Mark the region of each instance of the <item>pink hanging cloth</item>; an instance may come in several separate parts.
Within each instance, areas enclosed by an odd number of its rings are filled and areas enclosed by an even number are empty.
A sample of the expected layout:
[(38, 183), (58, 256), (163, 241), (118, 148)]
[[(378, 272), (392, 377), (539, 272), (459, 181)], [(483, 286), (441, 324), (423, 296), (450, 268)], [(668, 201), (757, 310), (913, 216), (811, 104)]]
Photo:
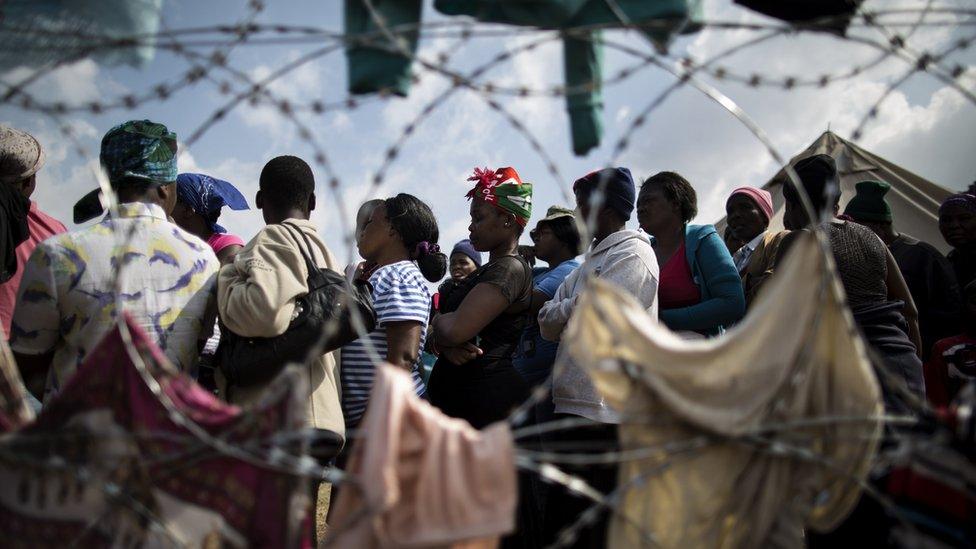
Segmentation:
[(366, 434), (353, 447), (348, 469), (353, 482), (343, 486), (336, 503), (336, 514), (330, 528), (335, 537), (331, 540), (338, 548), (427, 548), (442, 547), (484, 549), (497, 547), (499, 537), (514, 530), (517, 490), (512, 435), (506, 422), (495, 423), (478, 432), (465, 421), (449, 417), (415, 395), (413, 382), (407, 373), (388, 364), (377, 368), (369, 406), (359, 428)]

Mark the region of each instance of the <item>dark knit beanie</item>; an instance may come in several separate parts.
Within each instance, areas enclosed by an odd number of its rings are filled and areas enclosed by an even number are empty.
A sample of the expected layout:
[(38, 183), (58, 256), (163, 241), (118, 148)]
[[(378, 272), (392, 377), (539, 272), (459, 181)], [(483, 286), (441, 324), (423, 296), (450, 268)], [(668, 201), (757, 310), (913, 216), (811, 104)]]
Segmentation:
[(477, 267), (481, 267), (483, 259), (481, 253), (474, 248), (469, 239), (465, 239), (458, 242), (451, 251), (452, 256), (457, 253), (465, 255), (473, 261)]
[(629, 220), (635, 207), (636, 189), (634, 181), (629, 169), (622, 167), (606, 168), (592, 172), (574, 182), (574, 191), (579, 191), (588, 196), (605, 184), (604, 204), (620, 214), (624, 220)]
[(891, 209), (885, 198), (886, 193), (891, 189), (890, 184), (883, 182), (870, 180), (856, 183), (856, 195), (850, 200), (845, 209), (844, 213), (859, 222), (873, 222), (892, 223)]

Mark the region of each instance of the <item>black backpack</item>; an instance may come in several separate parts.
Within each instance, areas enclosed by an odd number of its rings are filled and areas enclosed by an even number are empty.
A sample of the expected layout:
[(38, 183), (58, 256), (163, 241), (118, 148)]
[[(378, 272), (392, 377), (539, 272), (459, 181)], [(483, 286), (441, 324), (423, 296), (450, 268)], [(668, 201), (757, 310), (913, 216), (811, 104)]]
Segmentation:
[[(220, 322), (221, 338), (216, 360), (229, 385), (245, 387), (266, 383), (280, 373), (285, 365), (293, 362), (302, 363), (337, 349), (359, 338), (352, 321), (352, 309), (358, 311), (365, 334), (373, 330), (376, 324), (376, 315), (373, 306), (371, 285), (365, 281), (348, 282), (343, 275), (327, 268), (318, 268), (312, 259), (312, 244), (301, 229), (293, 224), (283, 223), (285, 227), (293, 228), (304, 238), (308, 254), (296, 237), (296, 244), (305, 261), (308, 271), (307, 284), (309, 292), (295, 301), (296, 315), (283, 334), (272, 338), (244, 337), (236, 334)], [(317, 348), (322, 350), (310, 356), (310, 352)]]

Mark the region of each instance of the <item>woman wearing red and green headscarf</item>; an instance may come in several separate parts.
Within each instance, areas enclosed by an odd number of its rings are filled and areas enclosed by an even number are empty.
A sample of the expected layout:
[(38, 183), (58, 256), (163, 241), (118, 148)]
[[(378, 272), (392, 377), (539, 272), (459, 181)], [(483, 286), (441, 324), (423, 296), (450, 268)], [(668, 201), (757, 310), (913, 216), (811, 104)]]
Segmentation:
[(432, 322), (435, 348), (440, 352), (430, 378), (428, 394), (431, 402), (450, 416), (463, 418), (478, 429), (504, 418), (528, 397), (529, 387), (512, 366), (511, 358), (526, 324), (532, 289), (531, 268), (517, 252), (518, 241), (531, 215), (532, 185), (522, 182), (514, 168), (506, 167), (496, 170), (476, 169), (470, 180), (477, 184), (466, 196), (471, 200), (470, 241), (476, 250), (489, 253), (489, 260), (439, 299), (441, 314)]

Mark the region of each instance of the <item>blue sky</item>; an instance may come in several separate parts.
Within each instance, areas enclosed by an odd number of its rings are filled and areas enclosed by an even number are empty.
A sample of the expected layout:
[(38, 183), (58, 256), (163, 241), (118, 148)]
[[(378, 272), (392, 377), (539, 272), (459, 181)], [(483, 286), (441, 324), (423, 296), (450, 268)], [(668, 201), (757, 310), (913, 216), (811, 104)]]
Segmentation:
[[(467, 234), (466, 176), (474, 166), (515, 166), (525, 180), (535, 184), (535, 218), (553, 204), (570, 205), (566, 193), (573, 179), (614, 160), (642, 178), (662, 170), (680, 171), (697, 187), (700, 204), (699, 223), (712, 222), (721, 216), (724, 199), (734, 186), (763, 184), (778, 167), (753, 136), (717, 104), (689, 87), (674, 93), (630, 138), (630, 147), (617, 159), (611, 158), (614, 145), (641, 110), (675, 78), (659, 68), (645, 68), (605, 89), (603, 145), (583, 158), (572, 156), (563, 99), (495, 97), (534, 134), (560, 169), (562, 180), (553, 178), (528, 143), (476, 93), (460, 89), (428, 117), (406, 143), (380, 190), (369, 186), (389, 147), (426, 104), (452, 84), (439, 74), (415, 66), (420, 78), (408, 98), (362, 98), (357, 109), (298, 115), (330, 158), (342, 200), (353, 210), (365, 197), (410, 192), (429, 202), (439, 219), (444, 248)], [(976, 156), (972, 155), (976, 108), (960, 94), (927, 75), (916, 75), (887, 101), (860, 141), (863, 146), (944, 186), (960, 189), (976, 179)], [(51, 120), (7, 104), (0, 108), (0, 120), (35, 133), (49, 155), (35, 196), (42, 208), (69, 223), (73, 202), (96, 185), (89, 169), (97, 163), (98, 140), (109, 127), (125, 119), (146, 118), (164, 122), (184, 140), (227, 100), (215, 82), (204, 80), (161, 101), (133, 109), (68, 116), (87, 154), (76, 155)], [(822, 88), (788, 90), (705, 79), (738, 103), (763, 127), (780, 153), (788, 157), (802, 150), (828, 127), (847, 137), (876, 99), (907, 67), (903, 61), (891, 59), (853, 78)], [(243, 103), (180, 155), (181, 170), (204, 172), (234, 182), (252, 203), (261, 166), (273, 156), (292, 153), (311, 160), (314, 154), (295, 126), (271, 108)], [(875, 49), (833, 37), (804, 33), (776, 38), (723, 61), (732, 72), (783, 81), (786, 77), (841, 73), (878, 55)], [(174, 81), (189, 68), (184, 60), (161, 50), (146, 67), (107, 67), (86, 59), (63, 68), (28, 88), (38, 99), (80, 104), (149, 90), (158, 83)], [(300, 67), (271, 86), (272, 94), (299, 104), (345, 100), (346, 57), (338, 51)], [(549, 35), (539, 30), (516, 36), (470, 39), (424, 36), (419, 55), (434, 62), (441, 53), (449, 54), (448, 68), (464, 73), (499, 53)], [(562, 83), (562, 52), (558, 40), (554, 39), (491, 70), (480, 81), (539, 89)], [(244, 15), (246, 2), (226, 0), (203, 2), (164, 0), (163, 28), (176, 29), (233, 23)], [(257, 21), (262, 23), (311, 26), (341, 32), (342, 2), (272, 1)], [(228, 64), (258, 80), (323, 43), (240, 45), (231, 52)], [(344, 261), (352, 257), (345, 241), (351, 227), (342, 223), (326, 171), (315, 166), (320, 206), (313, 217), (328, 242)], [(754, 36), (756, 31), (711, 29), (675, 40), (669, 53), (701, 60)], [(922, 27), (911, 36), (908, 45), (919, 51), (937, 51), (972, 32), (972, 27)], [(724, 0), (705, 0), (706, 17), (712, 21), (773, 22)], [(222, 224), (247, 239), (262, 226), (259, 211), (224, 213)], [(651, 46), (634, 32), (616, 31), (606, 35), (612, 40), (650, 55)], [(604, 76), (612, 75), (640, 60), (608, 48)], [(866, 1), (864, 7), (922, 6), (925, 1)], [(975, 53), (966, 50), (949, 57), (950, 65), (974, 66)], [(4, 82), (15, 82), (32, 71), (18, 67), (0, 76)], [(970, 90), (976, 89), (976, 77), (971, 69), (959, 81)], [(428, 3), (423, 11), (425, 22), (443, 20)], [(876, 30), (853, 29), (853, 35), (880, 40)]]

